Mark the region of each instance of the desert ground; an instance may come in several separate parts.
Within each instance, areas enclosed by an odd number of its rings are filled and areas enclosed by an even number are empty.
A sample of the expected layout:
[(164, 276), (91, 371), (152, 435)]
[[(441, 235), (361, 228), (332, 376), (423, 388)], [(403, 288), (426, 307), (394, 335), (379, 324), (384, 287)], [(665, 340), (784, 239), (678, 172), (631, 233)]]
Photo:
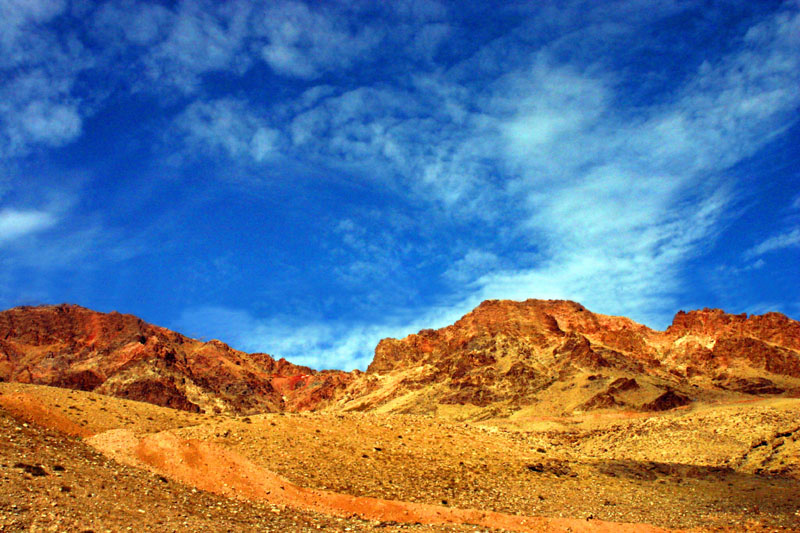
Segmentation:
[(800, 398), (778, 398), (699, 404), (654, 414), (610, 410), (557, 418), (519, 411), (509, 418), (465, 422), (455, 406), (437, 416), (363, 413), (282, 413), (236, 416), (191, 413), (92, 393), (35, 385), (0, 383), (0, 531), (422, 531), (800, 531), (800, 484), (797, 479), (800, 445)]

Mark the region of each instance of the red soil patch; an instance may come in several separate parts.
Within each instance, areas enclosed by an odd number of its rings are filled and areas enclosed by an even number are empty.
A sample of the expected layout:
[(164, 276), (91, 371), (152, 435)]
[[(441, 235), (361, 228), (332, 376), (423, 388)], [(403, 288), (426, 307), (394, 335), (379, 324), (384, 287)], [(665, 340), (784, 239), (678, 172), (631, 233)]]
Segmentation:
[(92, 435), (89, 430), (80, 426), (55, 409), (50, 408), (29, 394), (25, 393), (0, 394), (0, 405), (15, 417), (46, 428), (53, 429), (70, 436), (85, 437)]
[(203, 490), (245, 500), (265, 500), (273, 504), (290, 506), (345, 517), (356, 515), (365, 519), (406, 523), (437, 524), (469, 524), (525, 532), (550, 532), (563, 531), (600, 533), (605, 532), (630, 532), (653, 533), (668, 531), (651, 525), (614, 523), (594, 520), (562, 519), (520, 516), (494, 512), (370, 498), (299, 487), (272, 472), (262, 468), (231, 450), (203, 441), (181, 439), (168, 432), (150, 434), (138, 440), (130, 430), (113, 430), (98, 435), (88, 440), (96, 448), (117, 460), (134, 466), (146, 468)]
[(306, 386), (309, 380), (314, 378), (310, 375), (302, 375), (284, 376), (274, 375), (270, 377), (270, 382), (274, 389), (283, 395), (290, 393), (302, 382), (302, 386)]

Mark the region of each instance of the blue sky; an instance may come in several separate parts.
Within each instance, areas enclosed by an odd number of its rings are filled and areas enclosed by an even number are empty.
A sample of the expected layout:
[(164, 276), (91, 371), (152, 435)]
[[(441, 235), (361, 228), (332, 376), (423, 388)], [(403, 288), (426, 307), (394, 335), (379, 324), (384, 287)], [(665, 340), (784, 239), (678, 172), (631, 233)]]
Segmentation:
[(156, 2), (134, 1), (0, 0), (0, 306), (70, 302), (103, 311), (119, 310), (202, 339), (218, 338), (240, 349), (266, 352), (319, 368), (365, 368), (379, 339), (447, 325), (487, 298), (568, 298), (601, 313), (625, 315), (656, 328), (666, 327), (677, 310), (710, 307), (753, 314), (776, 310), (800, 319), (800, 5), (798, 1), (451, 2)]

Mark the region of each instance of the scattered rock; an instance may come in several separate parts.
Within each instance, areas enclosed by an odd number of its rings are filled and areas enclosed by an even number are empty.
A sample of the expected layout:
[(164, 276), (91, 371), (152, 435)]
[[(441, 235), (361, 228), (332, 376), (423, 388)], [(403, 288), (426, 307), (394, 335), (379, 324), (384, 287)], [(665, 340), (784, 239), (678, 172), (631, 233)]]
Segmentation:
[(38, 465), (33, 465), (22, 463), (14, 463), (14, 468), (22, 469), (24, 471), (29, 474), (36, 477), (40, 477), (48, 475), (44, 468)]

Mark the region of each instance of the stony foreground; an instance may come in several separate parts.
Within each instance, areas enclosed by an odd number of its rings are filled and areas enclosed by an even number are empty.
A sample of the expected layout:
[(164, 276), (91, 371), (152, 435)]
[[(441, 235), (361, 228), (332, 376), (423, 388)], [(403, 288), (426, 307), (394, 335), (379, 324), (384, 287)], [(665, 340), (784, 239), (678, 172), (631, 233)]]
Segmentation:
[(566, 418), (519, 417), (480, 423), (448, 423), (436, 418), (404, 415), (334, 414), (269, 414), (238, 418), (185, 412), (83, 392), (29, 385), (0, 384), (0, 487), (0, 531), (126, 531), (298, 531), (323, 529), (335, 531), (389, 531), (410, 529), (442, 531), (485, 531), (494, 525), (517, 531), (656, 531), (674, 529), (753, 531), (800, 529), (800, 484), (793, 473), (797, 457), (800, 399), (773, 399), (740, 404), (708, 405), (650, 415), (613, 412)]

